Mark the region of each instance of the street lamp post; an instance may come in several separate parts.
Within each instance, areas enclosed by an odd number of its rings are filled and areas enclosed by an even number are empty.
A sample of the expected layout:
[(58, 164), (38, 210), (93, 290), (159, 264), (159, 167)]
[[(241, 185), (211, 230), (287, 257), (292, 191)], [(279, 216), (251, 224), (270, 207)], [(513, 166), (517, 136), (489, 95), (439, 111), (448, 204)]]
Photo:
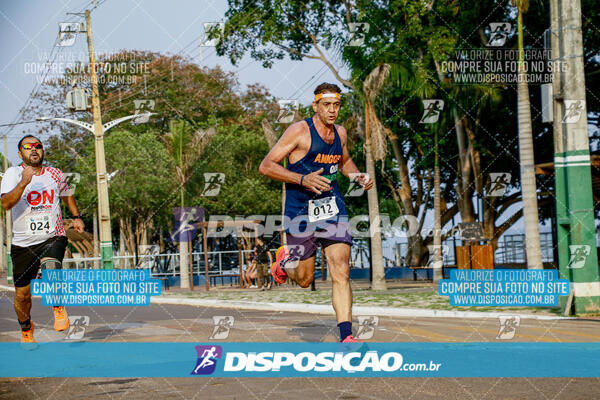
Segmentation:
[[(125, 121), (140, 117), (153, 115), (153, 113), (147, 113), (143, 114), (136, 114), (116, 119), (107, 123), (98, 125), (95, 120), (94, 125), (86, 122), (66, 118), (54, 117), (47, 117), (37, 118), (41, 121), (54, 120), (69, 123), (81, 127), (94, 134), (96, 142), (96, 163), (98, 194), (98, 206), (100, 217), (100, 232), (101, 262), (102, 268), (107, 269), (114, 268), (112, 256), (113, 256), (112, 236), (110, 222), (110, 217), (108, 193), (108, 180), (104, 155), (104, 148), (103, 143), (99, 146), (98, 139), (102, 140), (104, 133), (113, 127)], [(101, 146), (101, 153), (97, 152)]]

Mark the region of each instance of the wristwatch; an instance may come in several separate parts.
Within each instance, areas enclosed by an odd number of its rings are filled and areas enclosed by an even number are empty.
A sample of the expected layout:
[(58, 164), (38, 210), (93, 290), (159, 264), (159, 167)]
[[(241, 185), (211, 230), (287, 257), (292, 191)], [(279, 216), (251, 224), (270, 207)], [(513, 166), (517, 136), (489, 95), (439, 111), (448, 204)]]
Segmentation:
[(81, 215), (76, 215), (78, 216), (73, 216), (70, 218), (75, 219), (81, 219), (81, 220), (83, 219)]

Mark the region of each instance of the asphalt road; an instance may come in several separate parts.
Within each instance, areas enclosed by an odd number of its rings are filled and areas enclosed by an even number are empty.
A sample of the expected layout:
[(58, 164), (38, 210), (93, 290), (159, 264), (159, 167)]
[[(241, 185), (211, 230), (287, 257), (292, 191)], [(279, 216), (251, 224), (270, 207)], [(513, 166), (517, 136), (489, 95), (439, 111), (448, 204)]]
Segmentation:
[[(600, 380), (587, 378), (236, 378), (0, 378), (0, 399), (79, 399), (84, 398), (129, 399), (342, 399), (590, 399), (600, 398)], [(169, 305), (152, 305), (147, 307), (73, 307), (68, 310), (71, 316), (82, 316), (90, 318), (81, 340), (99, 342), (209, 342), (214, 330), (214, 316), (230, 316), (234, 318), (233, 326), (224, 342), (333, 342), (337, 340), (336, 320), (332, 316), (282, 312), (254, 311)], [(380, 342), (497, 342), (501, 322), (496, 318), (466, 319), (444, 318), (398, 318), (380, 317), (370, 340)], [(600, 320), (542, 320), (522, 319), (511, 341), (538, 342), (600, 342)], [(12, 306), (12, 292), (0, 291), (0, 342), (16, 342), (20, 340), (20, 332)], [(41, 342), (63, 341), (66, 334), (53, 331), (51, 309), (41, 306), (40, 299), (34, 299), (32, 318), (36, 324), (36, 339)]]

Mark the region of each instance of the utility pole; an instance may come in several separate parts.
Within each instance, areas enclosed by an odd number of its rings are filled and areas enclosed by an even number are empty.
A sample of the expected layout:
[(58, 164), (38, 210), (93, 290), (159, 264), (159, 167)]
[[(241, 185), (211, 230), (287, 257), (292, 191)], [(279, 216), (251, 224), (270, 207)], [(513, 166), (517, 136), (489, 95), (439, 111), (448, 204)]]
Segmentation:
[(104, 129), (101, 119), (101, 113), (94, 51), (90, 11), (86, 10), (85, 14), (86, 22), (86, 30), (89, 54), (90, 72), (90, 77), (92, 89), (92, 106), (95, 146), (98, 204), (99, 213), (101, 260), (102, 268), (107, 269), (114, 268), (113, 261), (113, 251), (109, 204), (108, 185), (103, 137)]
[[(182, 235), (179, 234), (180, 273), (180, 288), (185, 289), (193, 289), (193, 271), (190, 270), (190, 252), (188, 243), (190, 239), (189, 232), (185, 232), (185, 236), (187, 240), (182, 240)], [(183, 162), (183, 151), (184, 127), (181, 125), (179, 132), (179, 151), (180, 171), (184, 171)], [(184, 179), (180, 189), (180, 200), (181, 214), (182, 218), (186, 218), (184, 209), (185, 203), (185, 181)]]
[[(100, 254), (100, 249), (98, 233), (98, 219), (97, 212), (98, 211), (94, 210), (93, 215), (93, 256), (97, 258)], [(100, 263), (101, 262), (95, 261), (93, 263), (94, 269), (99, 269)]]
[[(41, 117), (36, 119), (39, 121), (46, 121), (51, 120), (64, 122), (81, 127), (94, 134), (95, 140), (96, 171), (97, 181), (97, 189), (100, 232), (100, 252), (102, 269), (110, 269), (114, 268), (113, 259), (113, 251), (108, 190), (108, 178), (106, 170), (106, 164), (103, 137), (104, 133), (113, 127), (121, 123), (135, 118), (148, 117), (155, 114), (149, 112), (142, 114), (135, 114), (113, 120), (102, 125), (95, 56), (92, 33), (90, 11), (86, 10), (85, 14), (86, 22), (86, 32), (89, 52), (90, 72), (90, 78), (92, 89), (92, 103), (93, 125), (82, 121), (67, 118), (47, 117)], [(84, 33), (82, 30), (76, 33)], [(80, 15), (78, 12), (74, 15)]]
[[(12, 215), (11, 210), (7, 210), (5, 213), (6, 238), (6, 252), (3, 251), (3, 255), (6, 254), (7, 276), (7, 282), (9, 285), (13, 283), (13, 269), (11, 255), (10, 251), (12, 242)], [(7, 147), (7, 137), (5, 134), (3, 138), (4, 144), (3, 170), (5, 173), (8, 168)]]
[(435, 152), (434, 173), (434, 221), (433, 244), (433, 254), (429, 254), (433, 259), (433, 282), (436, 283), (443, 278), (443, 265), (442, 240), (441, 209), (440, 172), (439, 161), (439, 151), (438, 128), (435, 126), (434, 148)]
[[(556, 190), (555, 196), (557, 215), (558, 258), (560, 278), (571, 280), (572, 310), (577, 314), (599, 313), (600, 308), (600, 283), (598, 279), (598, 263), (596, 245), (590, 158), (587, 122), (587, 116), (581, 21), (581, 0), (574, 0), (567, 2), (551, 0), (551, 19), (553, 71), (554, 158)], [(568, 301), (563, 297), (562, 302), (566, 314), (571, 311)]]
[[(6, 225), (4, 217), (4, 211), (3, 208), (0, 212), (2, 212), (0, 220), (0, 269), (7, 269), (7, 276), (8, 274), (8, 267), (6, 261), (6, 248), (4, 247), (5, 243), (5, 236), (6, 232), (5, 227)], [(6, 159), (6, 146), (5, 144), (4, 159)], [(5, 134), (3, 138), (6, 144), (7, 138)]]

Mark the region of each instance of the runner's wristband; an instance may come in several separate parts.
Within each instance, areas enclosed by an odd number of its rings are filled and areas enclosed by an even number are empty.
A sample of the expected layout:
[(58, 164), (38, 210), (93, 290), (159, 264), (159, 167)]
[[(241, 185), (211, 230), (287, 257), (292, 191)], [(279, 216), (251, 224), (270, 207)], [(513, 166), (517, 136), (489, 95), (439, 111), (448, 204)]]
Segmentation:
[(303, 179), (305, 176), (306, 175), (302, 175), (300, 182), (300, 186), (304, 186), (302, 185)]

